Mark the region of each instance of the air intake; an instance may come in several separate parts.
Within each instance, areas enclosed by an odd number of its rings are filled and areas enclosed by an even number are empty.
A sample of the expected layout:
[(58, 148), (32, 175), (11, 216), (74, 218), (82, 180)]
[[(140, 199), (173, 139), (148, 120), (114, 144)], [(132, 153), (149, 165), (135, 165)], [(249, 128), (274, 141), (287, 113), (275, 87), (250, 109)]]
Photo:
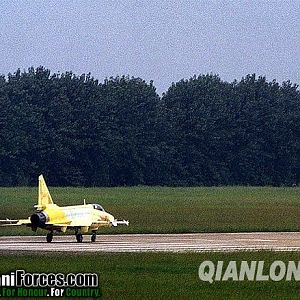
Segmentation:
[(46, 221), (47, 223), (49, 219), (47, 214), (46, 214), (42, 212), (38, 212), (40, 213), (36, 213), (32, 215), (31, 215), (30, 219), (33, 226), (36, 227), (45, 227)]

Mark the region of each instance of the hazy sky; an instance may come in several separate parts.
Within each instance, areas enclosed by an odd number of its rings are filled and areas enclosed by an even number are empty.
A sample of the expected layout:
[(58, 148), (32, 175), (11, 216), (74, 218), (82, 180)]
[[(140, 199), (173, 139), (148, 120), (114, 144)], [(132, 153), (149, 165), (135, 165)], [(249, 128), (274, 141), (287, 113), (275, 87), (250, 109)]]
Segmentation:
[(268, 80), (276, 79), (280, 82), (289, 79), (295, 83), (300, 83), (300, 0), (290, 1), (188, 1), (161, 1), (136, 1), (132, 0), (112, 1), (66, 1), (0, 0), (0, 73), (15, 72), (17, 68), (26, 69), (31, 66), (43, 65), (53, 72), (73, 71), (77, 75), (88, 72), (101, 81), (106, 77), (114, 76), (123, 74), (142, 78), (148, 81), (152, 80), (160, 93), (166, 90), (172, 83), (184, 78), (188, 78), (195, 74), (210, 73), (219, 74), (222, 79), (229, 81), (240, 78), (250, 73), (266, 75)]

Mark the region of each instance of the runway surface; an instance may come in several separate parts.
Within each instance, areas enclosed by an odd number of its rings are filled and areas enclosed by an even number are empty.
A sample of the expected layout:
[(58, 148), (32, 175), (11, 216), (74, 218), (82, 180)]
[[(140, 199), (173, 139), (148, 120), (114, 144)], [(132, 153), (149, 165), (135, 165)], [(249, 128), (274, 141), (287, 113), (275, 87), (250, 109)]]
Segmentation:
[(97, 241), (91, 244), (89, 235), (85, 235), (82, 243), (77, 243), (74, 236), (54, 236), (52, 243), (47, 243), (44, 236), (20, 236), (0, 237), (0, 251), (11, 252), (19, 251), (20, 252), (43, 252), (47, 251), (52, 252), (150, 252), (183, 252), (188, 251), (197, 252), (220, 251), (262, 250), (285, 251), (300, 251), (300, 233), (296, 232), (262, 232), (258, 233), (209, 233), (187, 234), (134, 234), (112, 235), (97, 235)]

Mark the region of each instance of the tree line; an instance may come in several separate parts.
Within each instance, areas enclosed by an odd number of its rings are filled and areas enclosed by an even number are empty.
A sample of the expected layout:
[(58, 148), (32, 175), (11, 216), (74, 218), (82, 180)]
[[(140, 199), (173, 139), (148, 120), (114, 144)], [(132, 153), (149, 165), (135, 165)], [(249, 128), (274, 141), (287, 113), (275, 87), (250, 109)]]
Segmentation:
[(288, 81), (281, 84), (253, 74), (231, 83), (222, 80), (219, 76), (211, 74), (197, 76), (174, 83), (160, 98), (152, 81), (148, 83), (141, 79), (125, 76), (107, 78), (101, 83), (89, 74), (77, 75), (71, 72), (53, 74), (43, 66), (0, 76), (0, 186), (36, 185), (38, 175), (43, 173), (50, 185), (65, 186), (104, 186), (159, 185), (179, 186), (212, 185), (291, 185), (300, 183), (300, 97), (298, 86)]

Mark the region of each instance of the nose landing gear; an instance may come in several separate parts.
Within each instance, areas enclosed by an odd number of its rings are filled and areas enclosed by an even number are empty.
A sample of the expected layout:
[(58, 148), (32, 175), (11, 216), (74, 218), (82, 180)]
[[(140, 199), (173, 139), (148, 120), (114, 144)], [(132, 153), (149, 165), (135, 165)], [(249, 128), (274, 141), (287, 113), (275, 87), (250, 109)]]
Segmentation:
[(95, 242), (96, 240), (96, 233), (97, 232), (93, 231), (91, 237), (91, 242)]

